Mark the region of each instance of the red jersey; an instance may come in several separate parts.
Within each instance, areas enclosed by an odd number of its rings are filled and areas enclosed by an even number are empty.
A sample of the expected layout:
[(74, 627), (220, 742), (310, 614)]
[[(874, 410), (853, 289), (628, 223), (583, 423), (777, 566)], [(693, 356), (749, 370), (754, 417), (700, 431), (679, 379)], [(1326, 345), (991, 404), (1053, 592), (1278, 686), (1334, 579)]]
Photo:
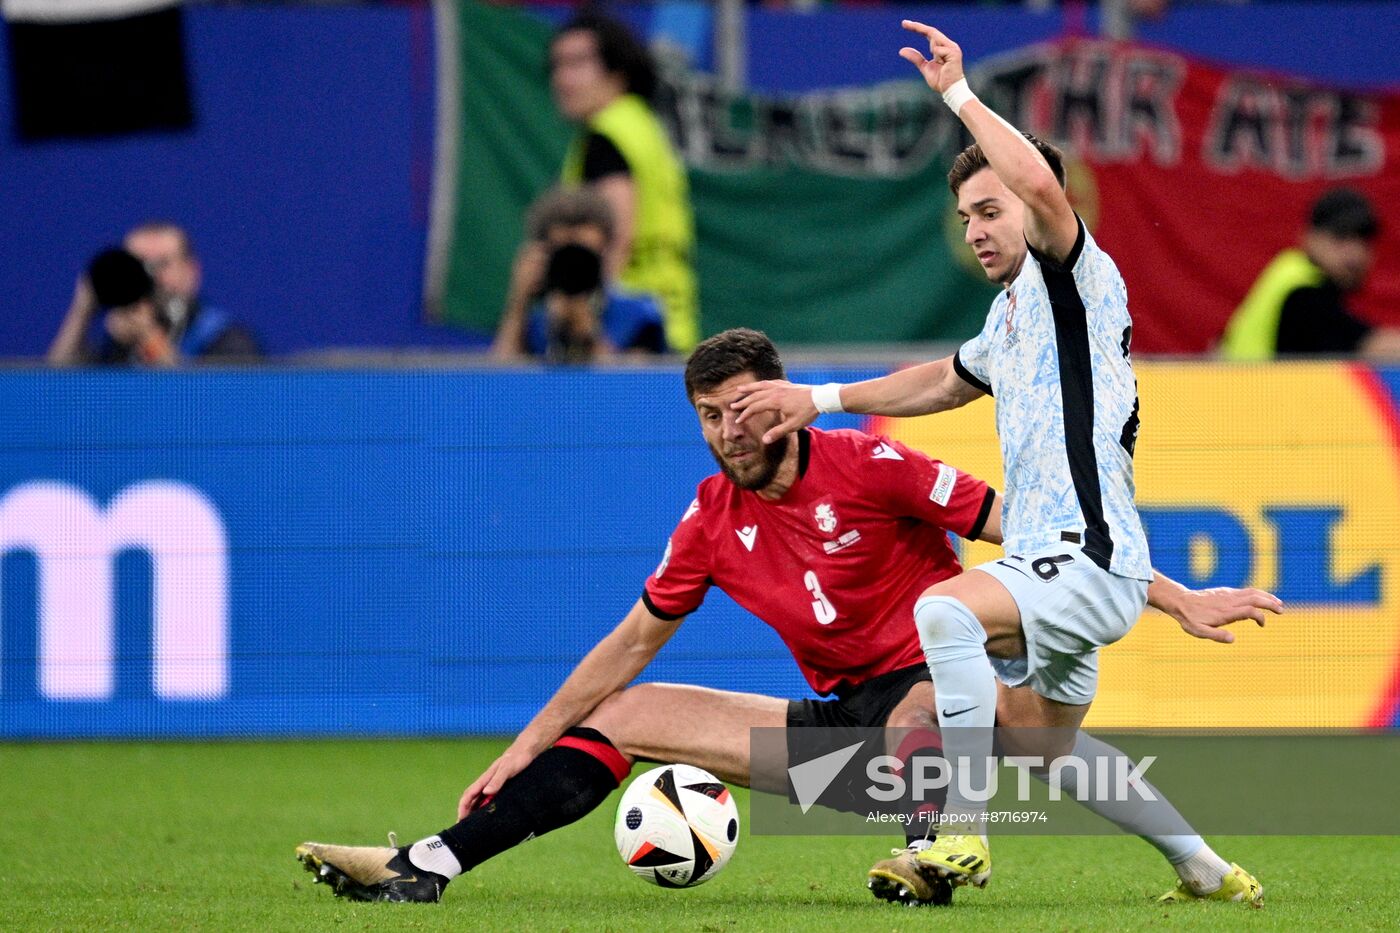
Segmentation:
[(740, 605), (779, 632), (813, 690), (824, 695), (924, 661), (912, 617), (914, 603), (927, 587), (962, 571), (945, 531), (972, 539), (981, 533), (996, 494), (983, 482), (895, 441), (854, 431), (808, 429), (797, 433), (799, 452), (798, 479), (779, 500), (766, 500), (717, 474), (705, 479), (672, 535), (660, 565), (646, 582), (643, 599), (653, 615), (674, 619), (697, 610), (711, 584), (719, 587)]

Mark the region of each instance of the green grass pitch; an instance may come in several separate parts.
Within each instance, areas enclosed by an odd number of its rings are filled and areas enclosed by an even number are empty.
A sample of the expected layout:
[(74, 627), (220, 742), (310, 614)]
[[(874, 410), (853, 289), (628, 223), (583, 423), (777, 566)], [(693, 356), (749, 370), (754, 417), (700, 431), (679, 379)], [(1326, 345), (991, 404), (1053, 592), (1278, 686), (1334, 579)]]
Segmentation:
[[(996, 878), (986, 891), (960, 891), (952, 909), (909, 909), (872, 900), (863, 887), (864, 871), (898, 839), (743, 837), (733, 861), (715, 880), (694, 890), (662, 890), (633, 878), (613, 852), (611, 802), (580, 823), (511, 851), (450, 885), (440, 905), (357, 904), (337, 900), (293, 859), (293, 846), (303, 840), (382, 845), (390, 828), (405, 842), (449, 825), (461, 790), (505, 744), (497, 740), (262, 742), (258, 743), (0, 744), (0, 891), (0, 928), (33, 930), (418, 930), (467, 929), (728, 931), (998, 929), (1012, 930), (1233, 929), (1395, 929), (1400, 912), (1400, 837), (1244, 837), (1213, 839), (1218, 851), (1255, 872), (1265, 884), (1267, 905), (1259, 911), (1228, 904), (1154, 905), (1150, 897), (1169, 888), (1173, 875), (1155, 852), (1136, 839), (1101, 837), (1004, 837), (996, 843)], [(1247, 802), (1248, 788), (1225, 789)]]

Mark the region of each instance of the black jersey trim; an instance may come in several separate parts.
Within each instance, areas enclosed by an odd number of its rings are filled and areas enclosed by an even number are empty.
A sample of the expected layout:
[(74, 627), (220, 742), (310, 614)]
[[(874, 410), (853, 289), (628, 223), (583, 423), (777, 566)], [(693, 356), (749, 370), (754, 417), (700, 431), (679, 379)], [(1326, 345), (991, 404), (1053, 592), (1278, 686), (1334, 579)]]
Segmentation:
[(667, 612), (657, 607), (648, 593), (644, 588), (642, 596), (642, 600), (648, 612), (664, 621), (675, 621), (683, 618), (695, 610), (678, 613), (673, 613)]
[(988, 486), (977, 516), (973, 525), (966, 536), (966, 540), (978, 540), (984, 529), (986, 523), (990, 516), (993, 504), (996, 497), (996, 490)]
[(797, 432), (798, 444), (798, 477), (804, 477), (810, 464), (811, 442), (811, 435), (808, 429), (802, 428)]
[(972, 373), (962, 362), (959, 351), (953, 355), (953, 367), (956, 374), (971, 386), (990, 396), (994, 396), (992, 387)]
[(1094, 389), (1086, 309), (1073, 278), (1072, 269), (1084, 242), (1084, 226), (1081, 219), (1075, 247), (1064, 264), (1049, 261), (1041, 262), (1041, 269), (1051, 303), (1059, 361), (1066, 455), (1077, 499), (1086, 523), (1083, 551), (1106, 572), (1110, 568), (1114, 545), (1105, 516), (1094, 439)]
[(1069, 254), (1062, 263), (1037, 249), (1027, 241), (1029, 251), (1041, 266), (1043, 270), (1050, 266), (1065, 271), (1072, 271), (1083, 250), (1086, 239), (1086, 227), (1083, 221), (1076, 212), (1077, 230), (1076, 240)]

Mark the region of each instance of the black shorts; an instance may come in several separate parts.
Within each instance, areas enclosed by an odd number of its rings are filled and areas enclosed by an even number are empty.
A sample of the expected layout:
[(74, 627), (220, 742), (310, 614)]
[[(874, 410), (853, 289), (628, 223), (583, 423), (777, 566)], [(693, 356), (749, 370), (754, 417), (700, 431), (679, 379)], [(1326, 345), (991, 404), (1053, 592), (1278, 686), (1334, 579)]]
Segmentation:
[[(863, 789), (869, 782), (865, 775), (866, 759), (870, 754), (886, 754), (886, 736), (880, 735), (894, 709), (917, 684), (932, 681), (928, 666), (920, 664), (883, 674), (840, 693), (836, 698), (825, 700), (807, 699), (790, 701), (783, 744), (788, 768), (861, 743), (867, 753), (850, 759), (822, 793), (820, 802), (831, 809), (867, 812), (871, 804)], [(789, 778), (788, 797), (793, 803), (798, 800)]]
[(833, 699), (822, 700), (808, 699), (789, 701), (787, 723), (788, 728), (813, 727), (844, 728), (883, 728), (895, 708), (917, 683), (932, 681), (928, 666), (920, 664), (882, 674), (840, 693)]

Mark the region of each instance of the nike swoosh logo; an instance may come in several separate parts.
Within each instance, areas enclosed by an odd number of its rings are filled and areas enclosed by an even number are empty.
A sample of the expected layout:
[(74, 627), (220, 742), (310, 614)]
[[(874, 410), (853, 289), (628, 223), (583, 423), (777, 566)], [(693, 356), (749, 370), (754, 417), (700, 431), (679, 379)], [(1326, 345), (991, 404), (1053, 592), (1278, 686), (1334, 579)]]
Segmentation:
[(976, 709), (980, 706), (975, 704), (973, 707), (969, 707), (958, 711), (949, 711), (945, 709), (941, 711), (941, 715), (946, 718), (953, 718)]

